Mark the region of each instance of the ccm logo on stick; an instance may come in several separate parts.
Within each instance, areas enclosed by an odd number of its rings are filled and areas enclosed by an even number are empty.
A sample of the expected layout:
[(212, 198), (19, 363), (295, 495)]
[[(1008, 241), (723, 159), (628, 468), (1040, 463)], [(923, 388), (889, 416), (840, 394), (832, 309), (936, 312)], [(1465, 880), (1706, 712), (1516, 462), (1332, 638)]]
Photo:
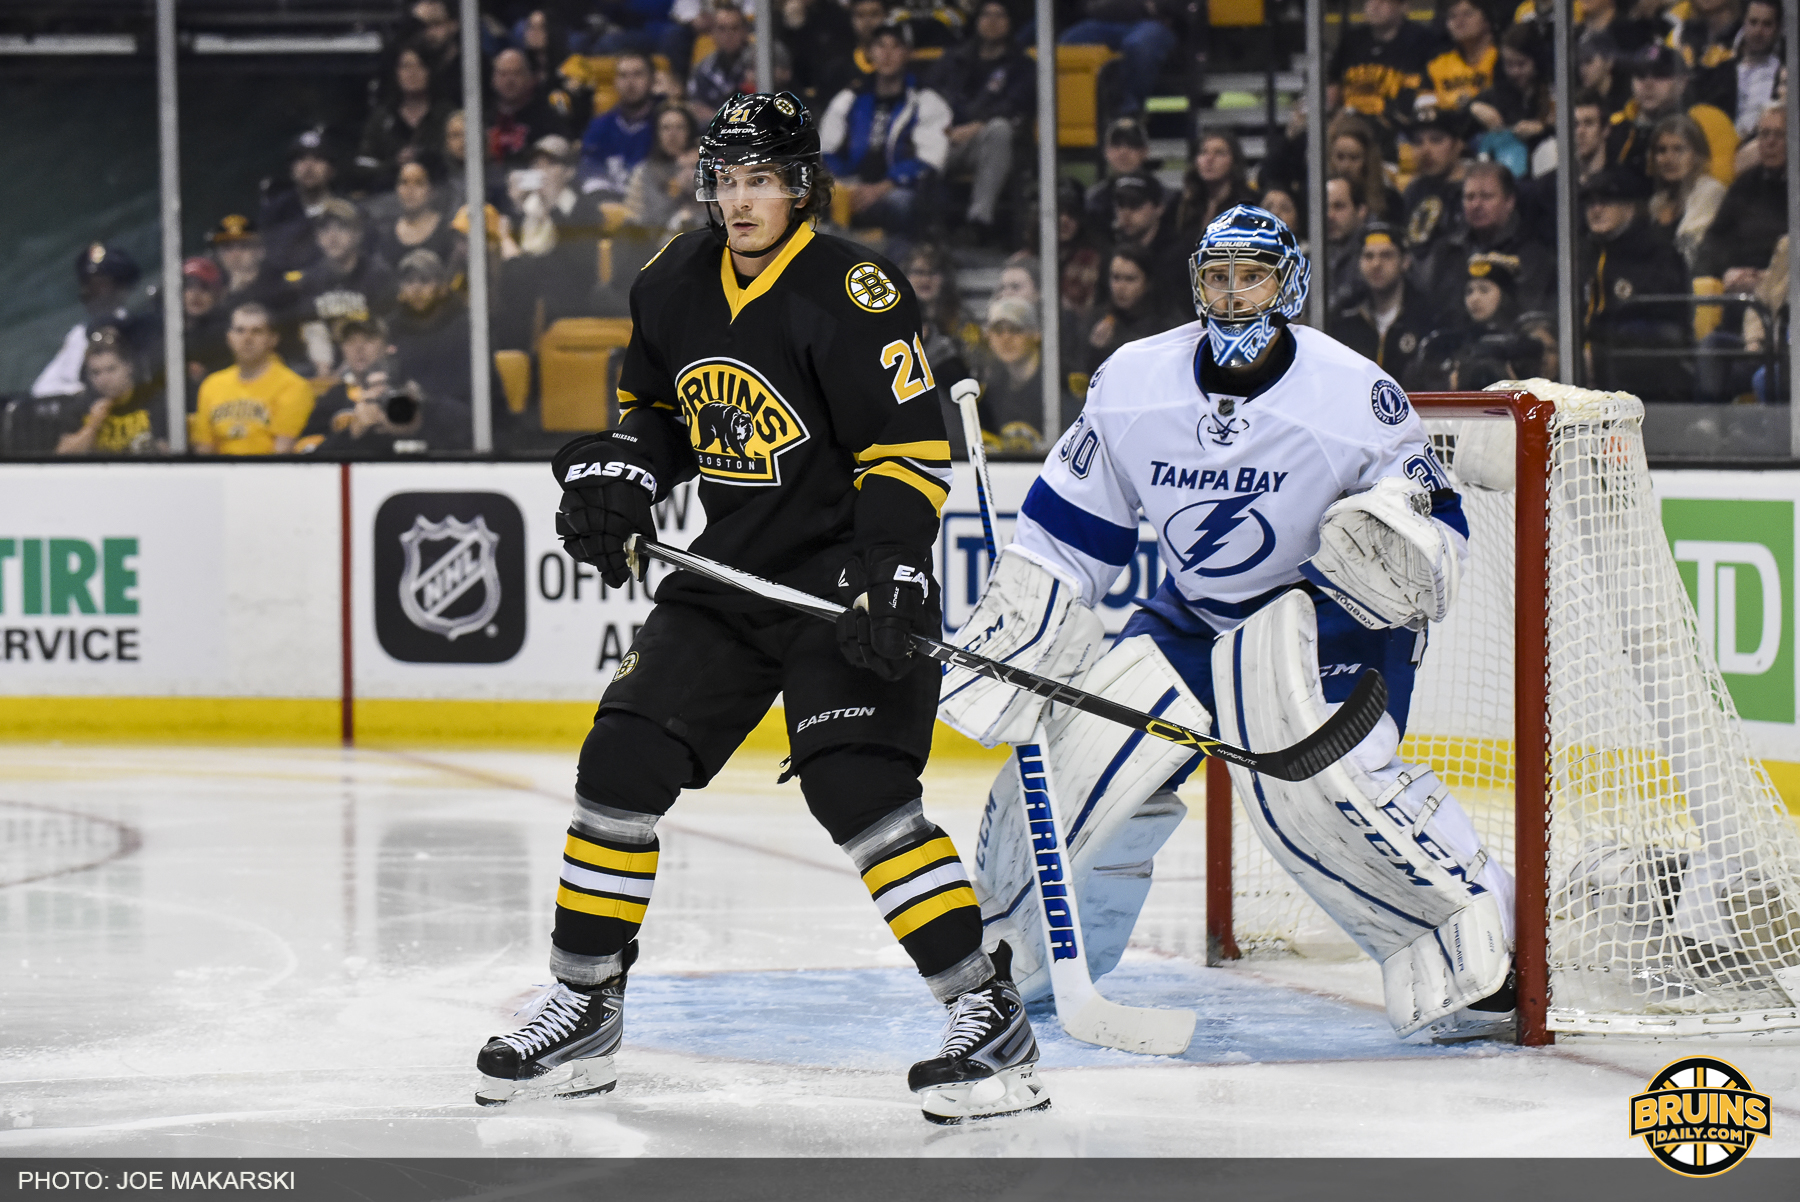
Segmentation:
[(1028, 822), (1037, 864), (1040, 890), (1049, 930), (1049, 943), (1053, 960), (1074, 959), (1079, 949), (1068, 902), (1062, 855), (1047, 793), (1044, 787), (1044, 773), (1041, 749), (1036, 744), (1019, 745), (1018, 754)]

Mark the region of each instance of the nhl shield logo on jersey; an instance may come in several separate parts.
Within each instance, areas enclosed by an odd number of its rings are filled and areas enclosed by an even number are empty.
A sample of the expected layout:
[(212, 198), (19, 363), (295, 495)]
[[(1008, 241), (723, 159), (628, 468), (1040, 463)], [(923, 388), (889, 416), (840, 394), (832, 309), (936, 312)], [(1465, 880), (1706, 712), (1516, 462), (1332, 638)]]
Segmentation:
[(863, 262), (851, 268), (846, 277), (846, 289), (848, 294), (857, 305), (870, 312), (886, 311), (900, 300), (900, 291), (879, 267), (871, 262)]
[(689, 435), (702, 474), (711, 481), (737, 485), (773, 485), (781, 483), (779, 456), (810, 437), (798, 414), (754, 368), (735, 359), (715, 358), (693, 363), (679, 374), (676, 387), (683, 404)]
[[(500, 537), (489, 529), (482, 515), (469, 524), (453, 517), (432, 523), (417, 515), (411, 529), (399, 536), (406, 557), (398, 591), (403, 614), (417, 627), (452, 640), (488, 626), (499, 609), (502, 593), (494, 553)], [(425, 567), (423, 545), (436, 542), (451, 543)], [(481, 593), (469, 604), (457, 604), (478, 587)]]
[(1632, 1097), (1630, 1135), (1643, 1138), (1650, 1151), (1666, 1168), (1688, 1177), (1711, 1177), (1731, 1170), (1749, 1153), (1758, 1136), (1770, 1137), (1770, 1097), (1756, 1092), (1745, 1075), (1726, 1061), (1706, 1056), (1689, 1056), (1673, 1062), (1657, 1072), (1644, 1093)]

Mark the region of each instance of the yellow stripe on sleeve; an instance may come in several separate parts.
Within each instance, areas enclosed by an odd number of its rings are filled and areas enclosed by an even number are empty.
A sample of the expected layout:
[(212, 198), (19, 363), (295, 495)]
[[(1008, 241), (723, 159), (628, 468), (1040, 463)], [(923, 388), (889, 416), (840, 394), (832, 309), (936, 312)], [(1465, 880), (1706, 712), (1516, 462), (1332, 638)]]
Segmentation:
[(871, 895), (882, 888), (936, 861), (959, 856), (949, 836), (941, 836), (916, 848), (875, 864), (861, 876)]
[(885, 458), (897, 457), (949, 461), (951, 457), (950, 445), (947, 440), (928, 440), (897, 444), (874, 444), (855, 454), (856, 463), (866, 463)]
[(949, 492), (942, 484), (930, 477), (924, 476), (899, 463), (887, 461), (868, 469), (855, 479), (855, 486), (860, 489), (867, 478), (876, 475), (888, 476), (918, 490), (931, 503), (935, 515), (940, 516)]
[(638, 924), (643, 922), (648, 907), (645, 903), (595, 896), (576, 892), (565, 887), (559, 887), (556, 899), (558, 905), (564, 908), (600, 917), (616, 918)]
[(654, 850), (641, 852), (624, 852), (582, 839), (574, 835), (568, 835), (565, 851), (572, 857), (590, 866), (620, 872), (655, 874), (657, 868), (659, 852)]
[(929, 898), (901, 912), (888, 922), (896, 939), (902, 939), (937, 918), (953, 910), (965, 907), (979, 908), (979, 903), (971, 887), (962, 887)]

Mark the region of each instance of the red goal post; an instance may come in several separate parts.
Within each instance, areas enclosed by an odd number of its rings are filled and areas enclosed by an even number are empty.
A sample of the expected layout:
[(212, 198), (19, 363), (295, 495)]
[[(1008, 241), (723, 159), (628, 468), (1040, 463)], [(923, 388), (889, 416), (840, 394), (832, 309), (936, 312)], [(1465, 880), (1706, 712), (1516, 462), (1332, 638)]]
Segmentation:
[[(1549, 601), (1550, 437), (1555, 405), (1523, 390), (1514, 391), (1412, 394), (1410, 400), (1425, 420), (1464, 419), (1511, 421), (1516, 432), (1516, 514), (1514, 593), (1513, 709), (1516, 786), (1513, 813), (1515, 829), (1515, 945), (1520, 1044), (1541, 1045), (1554, 1041), (1547, 1022), (1549, 1000), (1548, 955), (1549, 687)], [(1208, 960), (1213, 963), (1240, 958), (1234, 930), (1233, 797), (1226, 766), (1216, 758), (1206, 763), (1206, 855)], [(1525, 762), (1527, 748), (1535, 749), (1530, 770)]]

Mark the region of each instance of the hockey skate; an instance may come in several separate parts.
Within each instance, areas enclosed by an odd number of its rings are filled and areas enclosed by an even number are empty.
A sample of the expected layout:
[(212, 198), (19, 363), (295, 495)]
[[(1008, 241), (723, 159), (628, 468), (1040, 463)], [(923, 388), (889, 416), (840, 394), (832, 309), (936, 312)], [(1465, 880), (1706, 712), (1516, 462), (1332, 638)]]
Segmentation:
[(914, 1065), (908, 1074), (908, 1085), (920, 1098), (924, 1118), (938, 1124), (956, 1124), (965, 1119), (992, 1117), (1048, 1108), (1051, 1100), (1034, 1070), (1040, 1054), (1022, 1002), (1010, 976), (1011, 948), (1003, 941), (992, 955), (996, 974), (984, 985), (961, 995), (951, 1004), (939, 1055)]
[[(529, 1021), (511, 1033), (490, 1038), (478, 1055), (477, 1066), (484, 1078), (475, 1099), (482, 1106), (499, 1106), (511, 1101), (542, 1097), (575, 1098), (610, 1092), (615, 1086), (614, 1055), (621, 1044), (623, 1032), (623, 998), (627, 971), (590, 989), (577, 988), (559, 980), (541, 991), (518, 1015)], [(636, 940), (625, 948), (624, 968), (628, 971), (636, 956)]]
[(1509, 972), (1501, 988), (1484, 998), (1433, 1023), (1427, 1028), (1432, 1042), (1438, 1044), (1452, 1044), (1479, 1040), (1514, 1041), (1517, 1035), (1516, 974)]

